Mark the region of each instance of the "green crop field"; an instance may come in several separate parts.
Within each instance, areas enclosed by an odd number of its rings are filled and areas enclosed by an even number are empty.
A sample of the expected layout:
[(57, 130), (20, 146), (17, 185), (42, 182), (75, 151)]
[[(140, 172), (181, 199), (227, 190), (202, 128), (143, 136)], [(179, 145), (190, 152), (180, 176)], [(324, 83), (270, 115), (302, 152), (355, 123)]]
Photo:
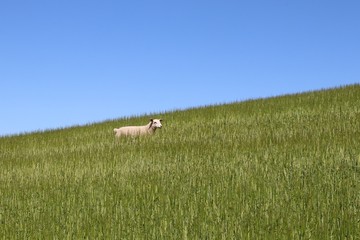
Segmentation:
[[(0, 239), (360, 239), (360, 84), (334, 89), (212, 106), (114, 120), (89, 125), (0, 138)], [(114, 139), (113, 128), (128, 125), (145, 125), (150, 117), (164, 118), (163, 126), (154, 136)]]

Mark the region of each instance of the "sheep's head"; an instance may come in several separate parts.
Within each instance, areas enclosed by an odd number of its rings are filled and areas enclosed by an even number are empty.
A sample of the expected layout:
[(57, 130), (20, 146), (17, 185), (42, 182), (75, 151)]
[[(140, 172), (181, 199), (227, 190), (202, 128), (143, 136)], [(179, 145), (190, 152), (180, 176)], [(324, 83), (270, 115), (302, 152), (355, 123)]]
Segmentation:
[(162, 119), (150, 119), (151, 123), (152, 123), (151, 126), (153, 128), (162, 128), (162, 123), (161, 125)]

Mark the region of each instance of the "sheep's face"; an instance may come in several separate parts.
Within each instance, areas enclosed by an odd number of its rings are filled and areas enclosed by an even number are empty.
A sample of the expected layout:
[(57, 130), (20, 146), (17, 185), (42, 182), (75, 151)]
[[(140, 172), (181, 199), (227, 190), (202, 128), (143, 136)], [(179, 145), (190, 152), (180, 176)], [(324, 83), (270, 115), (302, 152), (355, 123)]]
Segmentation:
[(162, 128), (162, 124), (161, 123), (162, 119), (151, 119), (152, 123), (152, 127), (155, 128)]

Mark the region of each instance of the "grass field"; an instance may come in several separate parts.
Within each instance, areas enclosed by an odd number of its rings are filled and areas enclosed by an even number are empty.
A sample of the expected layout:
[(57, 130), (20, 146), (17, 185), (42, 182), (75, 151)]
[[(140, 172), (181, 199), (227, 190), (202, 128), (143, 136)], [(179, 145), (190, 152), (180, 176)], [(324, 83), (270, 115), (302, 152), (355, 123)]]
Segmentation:
[(0, 239), (360, 239), (360, 84), (335, 89), (264, 99), (253, 100), (230, 104), (155, 114), (150, 117), (164, 118), (163, 128), (150, 137), (126, 138), (116, 142), (111, 129), (125, 125), (142, 125), (147, 123), (150, 116), (126, 118), (85, 126), (0, 138)]

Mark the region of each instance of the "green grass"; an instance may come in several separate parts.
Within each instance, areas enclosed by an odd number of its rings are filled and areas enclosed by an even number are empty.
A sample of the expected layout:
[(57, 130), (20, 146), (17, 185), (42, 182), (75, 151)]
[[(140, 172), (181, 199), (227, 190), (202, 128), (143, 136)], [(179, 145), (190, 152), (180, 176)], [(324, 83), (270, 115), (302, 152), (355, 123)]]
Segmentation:
[(112, 128), (125, 125), (146, 124), (150, 116), (126, 118), (85, 126), (0, 138), (0, 239), (360, 239), (360, 84), (336, 89), (214, 106), (156, 114), (152, 116), (164, 118), (164, 127), (151, 137), (131, 138), (115, 141)]

